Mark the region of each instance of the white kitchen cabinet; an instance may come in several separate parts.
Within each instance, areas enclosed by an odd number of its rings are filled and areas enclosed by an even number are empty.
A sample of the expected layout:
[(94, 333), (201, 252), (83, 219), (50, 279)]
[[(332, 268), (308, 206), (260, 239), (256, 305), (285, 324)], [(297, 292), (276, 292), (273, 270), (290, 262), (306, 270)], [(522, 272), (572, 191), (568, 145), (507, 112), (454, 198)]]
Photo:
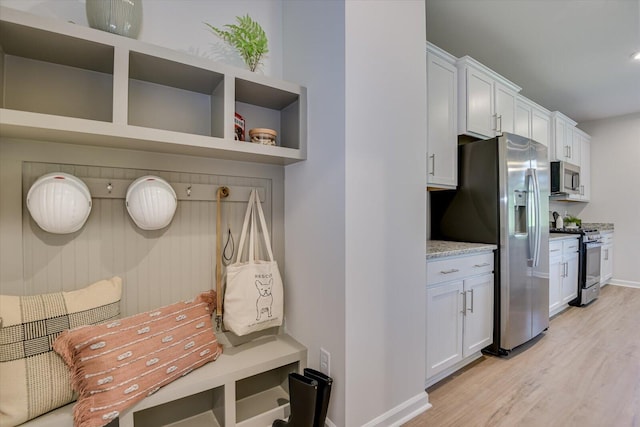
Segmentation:
[(603, 244), (601, 248), (601, 286), (605, 286), (613, 276), (613, 268), (614, 246), (614, 235), (613, 231), (601, 231), (600, 233), (602, 238)]
[(560, 311), (562, 296), (562, 280), (564, 276), (564, 264), (562, 260), (562, 242), (550, 242), (549, 259), (549, 309), (550, 317)]
[(518, 95), (516, 102), (516, 107), (515, 126), (514, 133), (531, 139), (531, 126), (532, 108), (525, 97)]
[(578, 275), (578, 257), (579, 255), (577, 251), (567, 252), (563, 253), (563, 260), (566, 266), (562, 283), (562, 303), (565, 304), (573, 300), (577, 297)]
[(427, 288), (427, 369), (427, 379), (462, 360), (463, 332), (463, 322), (461, 296), (463, 292), (463, 280), (458, 280)]
[(580, 144), (574, 144), (574, 129), (577, 123), (558, 111), (551, 113), (552, 125), (552, 145), (550, 161), (564, 161), (575, 165), (580, 166)]
[(514, 132), (516, 116), (516, 97), (521, 88), (470, 57), (466, 56), (457, 61), (458, 73), (458, 133), (483, 138), (489, 138), (500, 135), (504, 132)]
[(514, 133), (534, 140), (546, 146), (549, 145), (551, 130), (551, 123), (550, 112), (542, 107), (523, 96), (518, 94), (516, 101), (516, 109)]
[(574, 139), (577, 138), (580, 142), (580, 154), (581, 158), (580, 165), (580, 200), (587, 203), (590, 199), (591, 182), (590, 171), (591, 158), (590, 157), (590, 136), (579, 129), (575, 128), (574, 133)]
[(464, 296), (465, 300), (463, 306), (465, 310), (463, 330), (463, 357), (467, 357), (482, 350), (493, 342), (493, 302), (494, 280), (493, 274), (486, 274), (481, 276), (469, 278), (464, 280)]
[(573, 236), (563, 239), (554, 239), (549, 242), (549, 311), (551, 317), (567, 307), (568, 303), (577, 297), (578, 285), (578, 257), (579, 241), (577, 236)]
[(543, 144), (548, 147), (550, 143), (551, 135), (551, 121), (550, 112), (542, 107), (535, 105), (532, 107), (531, 126), (531, 139)]
[(567, 128), (566, 132), (570, 133), (574, 155), (580, 155), (580, 162), (572, 162), (580, 167), (580, 185), (578, 194), (565, 194), (553, 196), (553, 200), (565, 201), (590, 202), (591, 183), (590, 168), (591, 163), (590, 148), (590, 136), (576, 127), (571, 128)]
[(481, 355), (480, 351), (493, 342), (493, 303), (494, 296), (493, 251), (480, 254), (431, 260), (427, 264), (427, 333), (426, 372), (428, 385), (432, 384), (461, 368)]
[(456, 58), (434, 45), (427, 43), (427, 163), (427, 187), (437, 189), (455, 189), (457, 185), (457, 97), (457, 68), (455, 64)]
[(497, 122), (496, 127), (496, 135), (499, 135), (505, 132), (508, 133), (514, 133), (515, 121), (515, 112), (517, 91), (507, 86), (496, 81), (494, 84), (495, 98), (495, 113)]

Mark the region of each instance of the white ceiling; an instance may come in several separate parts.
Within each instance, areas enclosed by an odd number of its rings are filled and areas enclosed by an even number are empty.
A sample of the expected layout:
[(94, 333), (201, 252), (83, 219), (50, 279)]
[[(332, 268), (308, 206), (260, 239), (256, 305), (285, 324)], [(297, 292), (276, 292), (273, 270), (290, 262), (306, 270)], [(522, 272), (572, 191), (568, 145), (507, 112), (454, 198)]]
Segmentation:
[(552, 111), (558, 110), (580, 123), (585, 121), (640, 112), (640, 61), (630, 61), (630, 54), (640, 50), (640, 0), (426, 0), (427, 20), (427, 40), (457, 57), (469, 55), (523, 88), (521, 94)]

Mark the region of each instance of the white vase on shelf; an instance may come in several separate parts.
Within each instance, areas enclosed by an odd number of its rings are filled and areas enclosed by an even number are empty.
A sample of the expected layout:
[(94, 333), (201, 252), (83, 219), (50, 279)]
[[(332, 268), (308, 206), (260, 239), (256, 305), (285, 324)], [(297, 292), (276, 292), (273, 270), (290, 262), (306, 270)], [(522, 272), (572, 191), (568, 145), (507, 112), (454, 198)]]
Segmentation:
[(139, 33), (142, 20), (142, 0), (86, 0), (86, 14), (90, 27), (136, 39)]

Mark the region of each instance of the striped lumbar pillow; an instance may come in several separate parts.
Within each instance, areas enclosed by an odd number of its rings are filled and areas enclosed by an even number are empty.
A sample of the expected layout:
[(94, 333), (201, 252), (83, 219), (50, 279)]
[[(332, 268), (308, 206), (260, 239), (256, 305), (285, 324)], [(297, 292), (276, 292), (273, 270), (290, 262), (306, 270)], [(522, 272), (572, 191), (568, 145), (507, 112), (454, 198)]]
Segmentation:
[(54, 343), (54, 348), (63, 358), (71, 370), (73, 389), (79, 393), (78, 402), (74, 409), (74, 426), (79, 427), (94, 427), (106, 425), (124, 410), (172, 381), (217, 358), (223, 349), (218, 344), (212, 327), (211, 316), (216, 294), (211, 291), (200, 295), (195, 300), (182, 302), (101, 325), (77, 328), (61, 334)]
[(52, 350), (52, 343), (62, 331), (82, 325), (90, 325), (119, 318), (122, 281), (118, 276), (108, 280), (103, 280), (76, 291), (27, 296), (16, 296), (0, 295), (0, 379), (2, 383), (0, 387), (0, 426), (14, 426), (75, 400), (75, 396), (70, 385), (70, 377), (65, 362)]

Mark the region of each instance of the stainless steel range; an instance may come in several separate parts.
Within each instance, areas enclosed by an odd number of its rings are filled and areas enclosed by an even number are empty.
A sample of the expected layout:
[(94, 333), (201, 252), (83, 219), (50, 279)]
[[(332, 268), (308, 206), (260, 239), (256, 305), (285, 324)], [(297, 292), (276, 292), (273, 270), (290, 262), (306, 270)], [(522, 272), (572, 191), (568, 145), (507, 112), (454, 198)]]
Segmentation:
[(588, 304), (597, 298), (600, 293), (600, 288), (601, 274), (600, 267), (601, 249), (602, 243), (599, 231), (595, 229), (563, 229), (550, 229), (550, 233), (561, 233), (580, 234), (579, 257), (578, 292), (577, 298), (573, 301), (569, 302), (570, 305), (581, 306)]

